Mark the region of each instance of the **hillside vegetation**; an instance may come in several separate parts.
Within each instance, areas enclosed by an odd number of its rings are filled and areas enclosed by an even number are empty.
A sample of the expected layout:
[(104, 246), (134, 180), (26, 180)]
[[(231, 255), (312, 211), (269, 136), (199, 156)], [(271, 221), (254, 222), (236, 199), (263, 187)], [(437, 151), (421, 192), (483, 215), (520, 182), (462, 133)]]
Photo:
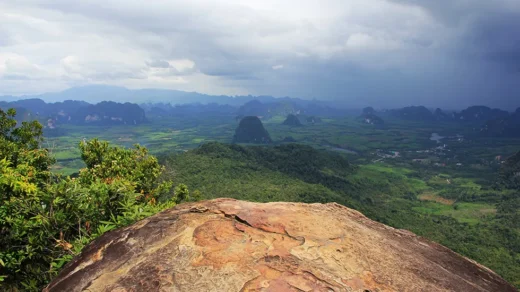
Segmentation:
[[(50, 155), (48, 149), (39, 148), (42, 141), (42, 125), (35, 121), (18, 124), (15, 119), (16, 111), (11, 109), (6, 112), (0, 111), (0, 291), (39, 291), (74, 256), (80, 253), (83, 247), (95, 238), (109, 230), (130, 224), (189, 198), (186, 186), (178, 185), (172, 193), (172, 182), (158, 180), (163, 170), (154, 156), (149, 155), (147, 149), (136, 145), (134, 149), (127, 149), (109, 146), (107, 142), (93, 140), (80, 143), (79, 147), (82, 159), (86, 165), (75, 178), (58, 176), (49, 171), (55, 160)], [(176, 195), (168, 201), (159, 203), (157, 198), (165, 192)]]
[[(453, 205), (445, 205), (430, 201), (420, 196), (435, 190), (436, 183), (434, 179), (427, 182), (418, 178), (418, 174), (409, 169), (376, 164), (354, 166), (337, 153), (316, 150), (308, 146), (290, 144), (272, 147), (229, 145), (217, 143), (209, 143), (183, 154), (169, 155), (161, 159), (176, 181), (182, 182), (202, 193), (203, 198), (229, 197), (262, 202), (274, 201), (317, 202), (337, 202), (360, 211), (369, 217), (397, 228), (407, 229), (440, 243), (491, 268), (516, 285), (520, 286), (520, 231), (510, 219), (516, 215), (515, 207), (509, 205), (519, 199), (515, 192), (504, 192), (489, 190), (482, 192), (482, 196), (463, 198), (458, 198), (460, 202)], [(454, 191), (460, 195), (467, 187), (454, 181)]]
[(236, 128), (234, 138), (233, 136), (233, 141), (239, 143), (245, 143), (266, 144), (272, 142), (271, 138), (268, 132), (267, 132), (259, 118), (255, 116), (246, 116), (240, 120), (238, 127)]

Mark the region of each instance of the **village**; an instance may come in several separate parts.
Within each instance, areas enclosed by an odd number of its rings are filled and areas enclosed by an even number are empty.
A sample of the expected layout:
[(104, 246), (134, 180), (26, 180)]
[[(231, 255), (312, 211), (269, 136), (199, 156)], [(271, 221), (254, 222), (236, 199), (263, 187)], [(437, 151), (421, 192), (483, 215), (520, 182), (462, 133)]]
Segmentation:
[[(379, 149), (369, 154), (373, 157), (371, 161), (373, 163), (388, 161), (396, 161), (404, 163), (409, 163), (427, 166), (442, 167), (464, 167), (469, 166), (474, 167), (496, 165), (504, 163), (506, 158), (501, 155), (497, 155), (485, 160), (481, 160), (476, 163), (474, 159), (470, 159), (459, 153), (464, 148), (460, 145), (467, 141), (462, 135), (448, 136), (444, 137), (437, 134), (438, 133), (432, 133), (430, 140), (436, 142), (435, 146), (426, 149), (416, 150), (407, 150), (401, 151), (393, 150)], [(450, 147), (450, 145), (455, 145), (458, 147)]]

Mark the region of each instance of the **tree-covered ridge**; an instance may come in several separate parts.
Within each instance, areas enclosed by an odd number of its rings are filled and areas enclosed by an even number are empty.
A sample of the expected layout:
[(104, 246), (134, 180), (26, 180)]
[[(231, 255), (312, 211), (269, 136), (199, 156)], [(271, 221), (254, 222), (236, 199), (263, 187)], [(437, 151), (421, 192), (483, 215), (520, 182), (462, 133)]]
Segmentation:
[(188, 198), (187, 188), (183, 185), (177, 185), (172, 199), (166, 202), (159, 202), (158, 198), (171, 191), (172, 185), (171, 181), (160, 179), (163, 169), (155, 157), (151, 156), (145, 148), (136, 145), (134, 149), (126, 149), (109, 146), (107, 142), (95, 140), (83, 142), (79, 145), (82, 157), (87, 167), (81, 170), (76, 178), (64, 177), (52, 174), (49, 169), (54, 162), (47, 149), (40, 148), (42, 137), (42, 126), (36, 121), (23, 123), (18, 126), (15, 119), (16, 111), (11, 109), (6, 112), (0, 111), (0, 290), (25, 291), (36, 291), (41, 289), (57, 272), (66, 263), (94, 238), (111, 229), (132, 223)]
[(249, 143), (264, 144), (268, 144), (272, 142), (271, 138), (269, 134), (258, 117), (254, 116), (246, 116), (240, 120), (239, 124), (235, 131), (235, 134), (233, 138), (233, 143)]
[(95, 105), (91, 105), (80, 109), (76, 112), (72, 119), (75, 123), (90, 123), (111, 124), (115, 124), (119, 123), (133, 125), (143, 123), (147, 121), (144, 110), (136, 104), (128, 103), (102, 102)]
[(242, 116), (258, 116), (263, 119), (267, 119), (275, 117), (285, 117), (290, 114), (297, 115), (321, 115), (336, 116), (345, 114), (345, 110), (334, 107), (329, 105), (325, 102), (320, 102), (315, 100), (311, 101), (307, 101), (290, 98), (277, 98), (265, 100), (257, 99), (248, 101), (241, 105), (236, 112), (237, 115)]
[(500, 109), (495, 108), (493, 109), (486, 106), (471, 106), (463, 110), (459, 113), (455, 113), (455, 119), (465, 122), (469, 122), (476, 121), (484, 122), (490, 120), (498, 119), (502, 118), (506, 118), (509, 114), (508, 112)]
[(302, 125), (299, 119), (296, 115), (292, 114), (289, 114), (283, 123), (283, 125), (294, 126), (302, 126)]
[[(192, 152), (198, 155), (203, 155), (208, 157), (225, 158), (245, 162), (251, 165), (257, 165), (270, 170), (289, 174), (310, 182), (318, 182), (351, 173), (356, 168), (349, 163), (347, 159), (336, 153), (319, 151), (309, 146), (297, 144), (289, 144), (270, 147), (254, 146), (248, 147), (232, 144), (228, 145), (215, 142), (211, 142), (203, 145)], [(327, 168), (327, 173), (324, 169)]]
[(291, 101), (284, 101), (282, 100), (274, 102), (268, 103), (264, 103), (258, 100), (252, 100), (247, 102), (240, 107), (237, 112), (238, 115), (249, 116), (258, 116), (264, 118), (270, 118), (276, 116), (285, 116), (289, 114), (296, 114), (304, 111), (304, 107), (295, 102)]
[(382, 125), (384, 124), (384, 120), (375, 114), (371, 113), (372, 114), (363, 114), (360, 118), (361, 121), (366, 124), (375, 125)]
[(363, 123), (373, 125), (382, 125), (384, 124), (384, 120), (378, 116), (378, 114), (376, 110), (372, 107), (365, 107), (362, 111), (362, 112), (361, 116), (357, 119), (359, 120)]
[(505, 116), (489, 120), (481, 127), (480, 132), (484, 135), (494, 137), (520, 137), (520, 107), (515, 112)]
[(514, 155), (508, 158), (502, 166), (500, 170), (500, 173), (498, 181), (498, 186), (506, 188), (520, 190), (520, 151)]
[(40, 99), (28, 99), (11, 102), (0, 102), (0, 108), (5, 109), (16, 108), (18, 113), (17, 116), (19, 120), (38, 120), (51, 129), (61, 124), (73, 123), (78, 124), (99, 124), (103, 125), (118, 124), (124, 124), (133, 125), (143, 123), (147, 121), (144, 110), (136, 104), (128, 103), (119, 103), (106, 101), (95, 104), (90, 104), (84, 101), (68, 100), (63, 102), (47, 103)]

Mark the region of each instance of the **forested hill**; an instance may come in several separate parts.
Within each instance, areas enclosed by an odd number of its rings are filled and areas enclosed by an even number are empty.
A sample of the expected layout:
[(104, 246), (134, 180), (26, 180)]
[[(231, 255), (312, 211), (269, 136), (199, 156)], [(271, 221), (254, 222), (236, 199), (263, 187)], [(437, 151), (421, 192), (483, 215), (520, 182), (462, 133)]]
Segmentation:
[(107, 101), (81, 108), (73, 115), (72, 121), (82, 124), (83, 123), (100, 123), (109, 124), (113, 123), (134, 124), (134, 125), (144, 123), (147, 121), (144, 110), (137, 105), (138, 104), (126, 103), (122, 104), (114, 102), (105, 102)]
[(520, 190), (520, 151), (514, 155), (508, 158), (502, 166), (500, 171), (500, 175), (498, 181), (498, 185), (501, 187)]

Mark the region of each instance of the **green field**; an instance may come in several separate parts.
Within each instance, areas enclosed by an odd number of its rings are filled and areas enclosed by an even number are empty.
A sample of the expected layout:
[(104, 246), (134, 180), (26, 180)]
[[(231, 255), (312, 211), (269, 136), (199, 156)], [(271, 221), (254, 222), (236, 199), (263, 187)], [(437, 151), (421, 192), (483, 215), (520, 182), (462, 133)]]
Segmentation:
[[(408, 164), (411, 159), (418, 158), (438, 161), (439, 159), (428, 154), (414, 152), (437, 146), (436, 142), (429, 139), (431, 134), (435, 132), (445, 136), (466, 133), (470, 130), (460, 125), (437, 123), (415, 123), (398, 120), (388, 120), (384, 127), (377, 127), (360, 123), (355, 117), (348, 117), (324, 119), (322, 123), (300, 127), (282, 126), (283, 117), (276, 117), (262, 122), (275, 142), (290, 136), (300, 143), (323, 149), (350, 152), (352, 160), (362, 163), (378, 158), (372, 154), (379, 149), (397, 151), (401, 152), (401, 158), (391, 161)], [(58, 171), (67, 174), (77, 171), (79, 164), (75, 160), (79, 159), (78, 143), (85, 139), (96, 138), (109, 141), (114, 144), (127, 147), (137, 144), (145, 146), (154, 154), (181, 152), (198, 147), (201, 143), (213, 141), (227, 143), (231, 142), (237, 122), (233, 116), (210, 116), (194, 117), (175, 117), (150, 119), (150, 123), (134, 126), (89, 126), (63, 125), (66, 135), (58, 137), (48, 137), (45, 146), (51, 149), (61, 167)], [(449, 143), (450, 149), (459, 155), (447, 169), (460, 173), (467, 171), (471, 173), (476, 172), (471, 167), (488, 174), (497, 170), (490, 166), (478, 169), (480, 160), (492, 161), (495, 156), (500, 155), (505, 156), (510, 155), (520, 148), (520, 140), (502, 139), (480, 139)], [(469, 165), (463, 169), (455, 169), (451, 167), (458, 161)]]

